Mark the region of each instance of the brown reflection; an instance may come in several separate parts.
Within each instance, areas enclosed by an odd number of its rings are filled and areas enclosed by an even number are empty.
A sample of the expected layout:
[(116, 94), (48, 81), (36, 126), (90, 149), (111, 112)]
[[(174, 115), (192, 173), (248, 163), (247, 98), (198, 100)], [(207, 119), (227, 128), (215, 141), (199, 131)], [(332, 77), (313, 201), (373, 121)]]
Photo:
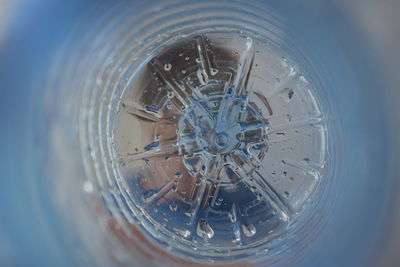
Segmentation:
[[(204, 267), (246, 267), (251, 265), (248, 262), (242, 261), (235, 263), (219, 264), (197, 263), (183, 259), (162, 250), (149, 242), (143, 234), (135, 225), (128, 223), (129, 230), (135, 235), (140, 242), (140, 244), (136, 241), (130, 238), (118, 224), (116, 217), (111, 217), (108, 223), (108, 226), (110, 230), (120, 242), (124, 247), (127, 251), (134, 250), (138, 252), (144, 258), (138, 260), (149, 266), (168, 266), (167, 263), (171, 264), (170, 266)], [(127, 266), (127, 264), (122, 263), (115, 257), (113, 257), (117, 264), (121, 266)], [(157, 261), (158, 258), (166, 259), (166, 261), (162, 263)]]

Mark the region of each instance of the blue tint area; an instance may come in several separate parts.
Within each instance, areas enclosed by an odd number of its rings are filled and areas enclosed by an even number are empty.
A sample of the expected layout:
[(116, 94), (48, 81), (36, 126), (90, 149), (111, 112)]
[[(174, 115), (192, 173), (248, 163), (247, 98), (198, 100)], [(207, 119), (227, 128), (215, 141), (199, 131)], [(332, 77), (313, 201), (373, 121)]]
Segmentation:
[(389, 175), (390, 149), (390, 130), (385, 112), (380, 69), (376, 69), (375, 55), (368, 50), (368, 44), (349, 18), (338, 12), (336, 7), (326, 1), (297, 1), (289, 5), (279, 2), (275, 6), (283, 16), (288, 18), (288, 33), (307, 56), (329, 86), (327, 92), (324, 92), (331, 101), (334, 117), (330, 119), (340, 126), (342, 131), (340, 146), (335, 148), (340, 158), (341, 171), (342, 179), (336, 205), (326, 228), (313, 246), (313, 253), (308, 256), (303, 266), (365, 266), (379, 248), (378, 238), (382, 235), (383, 221), (386, 214), (386, 203), (392, 179)]
[(0, 266), (70, 266), (74, 264), (75, 259), (64, 246), (60, 237), (61, 226), (55, 217), (43, 176), (43, 172), (41, 159), (45, 148), (41, 145), (44, 131), (39, 125), (43, 125), (42, 108), (43, 88), (35, 85), (42, 85), (46, 78), (50, 62), (57, 47), (65, 38), (68, 32), (78, 17), (87, 12), (87, 5), (77, 1), (22, 1), (12, 19), (5, 42), (0, 45), (0, 78), (1, 84), (0, 95), (0, 119), (2, 126), (0, 133), (0, 139), (2, 150), (0, 162), (0, 212), (1, 216), (0, 231)]

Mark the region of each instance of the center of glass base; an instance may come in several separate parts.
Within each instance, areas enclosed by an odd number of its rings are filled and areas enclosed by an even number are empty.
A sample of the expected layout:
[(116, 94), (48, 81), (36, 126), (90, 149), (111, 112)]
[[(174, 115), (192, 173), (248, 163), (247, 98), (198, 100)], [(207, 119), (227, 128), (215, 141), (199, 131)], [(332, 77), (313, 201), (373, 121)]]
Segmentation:
[[(233, 88), (226, 89), (220, 94), (204, 95), (200, 98), (192, 97), (192, 104), (181, 118), (179, 123), (178, 132), (179, 141), (181, 152), (184, 156), (184, 165), (192, 176), (204, 176), (208, 179), (215, 180), (219, 177), (221, 170), (227, 166), (231, 166), (237, 169), (237, 157), (243, 158), (244, 161), (249, 162), (260, 161), (265, 154), (267, 147), (267, 137), (268, 123), (257, 110), (254, 106), (248, 105), (248, 98), (245, 94), (241, 95), (236, 95)], [(226, 81), (211, 81), (210, 84), (224, 84)], [(201, 88), (206, 90), (207, 85)]]
[(228, 143), (228, 135), (224, 133), (220, 133), (222, 134), (217, 134), (215, 137), (215, 141), (214, 141), (218, 147), (219, 146), (222, 149), (226, 147)]

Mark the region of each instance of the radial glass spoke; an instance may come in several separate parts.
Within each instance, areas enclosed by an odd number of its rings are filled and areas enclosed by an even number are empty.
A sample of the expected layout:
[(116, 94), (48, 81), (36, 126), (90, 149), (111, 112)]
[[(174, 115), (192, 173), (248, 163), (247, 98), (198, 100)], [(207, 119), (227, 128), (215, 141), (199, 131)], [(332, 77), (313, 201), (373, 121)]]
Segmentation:
[(123, 157), (127, 161), (144, 160), (157, 157), (173, 156), (177, 156), (179, 152), (179, 149), (181, 146), (193, 143), (193, 138), (185, 138), (177, 141), (171, 141), (167, 143), (164, 143), (157, 141), (152, 142), (146, 145), (143, 150), (135, 153), (130, 153)]
[(202, 36), (198, 36), (200, 37), (196, 37), (196, 46), (198, 53), (199, 58), (202, 69), (204, 69), (205, 72), (207, 76), (207, 81), (212, 74), (211, 69), (210, 59), (208, 54), (206, 45), (205, 44), (204, 37)]
[(268, 197), (274, 204), (281, 211), (284, 218), (288, 219), (288, 217), (292, 215), (293, 211), (292, 207), (288, 204), (278, 192), (268, 183), (266, 178), (261, 175), (258, 171), (255, 171), (253, 176), (257, 189), (258, 187), (258, 192), (262, 194), (264, 197)]
[(239, 65), (237, 69), (236, 76), (233, 82), (232, 86), (236, 91), (236, 96), (240, 96), (245, 93), (246, 90), (248, 90), (247, 86), (250, 75), (253, 67), (255, 54), (254, 48), (253, 41), (251, 38), (247, 38), (246, 45), (245, 43), (245, 48), (241, 54), (240, 59)]
[(178, 98), (181, 103), (187, 106), (190, 103), (188, 97), (187, 93), (185, 92), (186, 90), (181, 84), (177, 82), (175, 78), (171, 77), (171, 75), (165, 70), (165, 66), (162, 65), (158, 60), (154, 59), (150, 62), (151, 65), (154, 69), (161, 77), (164, 81), (168, 87), (174, 94), (174, 96)]
[(265, 179), (257, 172), (253, 175), (246, 173), (240, 168), (234, 170), (237, 175), (239, 176), (240, 180), (250, 188), (255, 187), (257, 193), (263, 197), (267, 202), (279, 212), (284, 220), (288, 220), (292, 212), (290, 207), (282, 200), (282, 198)]
[(304, 117), (292, 119), (290, 122), (275, 125), (271, 125), (270, 130), (270, 134), (274, 133), (278, 133), (284, 131), (301, 128), (301, 127), (320, 124), (323, 120), (323, 118), (319, 116), (304, 116)]
[(303, 88), (298, 88), (298, 84), (300, 77), (302, 76), (298, 73), (294, 71), (296, 70), (292, 69), (285, 79), (279, 82), (272, 88), (271, 88), (267, 94), (266, 99), (270, 100), (278, 95), (288, 88), (294, 89), (295, 88), (301, 89)]
[(203, 179), (200, 180), (200, 186), (199, 184), (198, 189), (194, 199), (191, 205), (190, 211), (188, 212), (191, 218), (190, 221), (191, 224), (194, 225), (195, 220), (199, 218), (198, 217), (197, 214), (199, 210), (203, 200), (204, 196), (207, 192), (209, 190), (209, 186), (205, 180)]
[[(267, 200), (273, 202), (271, 203), (282, 211), (282, 215), (286, 218), (292, 214), (292, 208), (284, 201), (282, 196), (278, 193), (276, 191), (264, 177), (257, 170), (258, 166), (251, 161), (247, 156), (242, 153), (237, 153), (238, 156), (242, 162), (242, 167), (235, 170), (243, 180), (247, 184), (256, 186), (257, 192), (261, 195)], [(244, 171), (248, 169), (248, 172)]]
[(227, 120), (229, 113), (228, 115), (229, 110), (232, 106), (232, 102), (234, 101), (234, 90), (230, 85), (230, 81), (225, 84), (224, 93), (224, 94), (221, 101), (220, 102), (217, 119), (215, 126), (216, 131), (221, 132), (226, 130), (229, 125)]
[(170, 192), (173, 187), (174, 185), (175, 187), (175, 181), (170, 181), (159, 189), (160, 190), (152, 190), (149, 192), (145, 192), (144, 199), (146, 203), (150, 203), (159, 199), (163, 197), (169, 192)]
[(320, 171), (321, 171), (319, 167), (313, 166), (307, 161), (309, 160), (303, 161), (298, 161), (290, 159), (285, 159), (284, 162), (289, 166), (291, 166), (301, 170), (308, 174), (309, 174), (315, 178), (317, 180), (319, 179), (320, 175)]
[(140, 119), (147, 121), (154, 122), (160, 122), (164, 120), (160, 117), (160, 116), (155, 113), (152, 113), (146, 112), (144, 108), (141, 108), (133, 106), (127, 105), (128, 104), (123, 104), (123, 107), (126, 111), (128, 113), (135, 116)]
[(265, 126), (268, 125), (268, 121), (264, 119), (260, 120), (256, 120), (247, 122), (241, 122), (239, 123), (241, 127), (243, 132), (255, 130), (260, 129), (265, 129)]
[(231, 210), (229, 214), (230, 220), (232, 224), (233, 225), (232, 230), (234, 237), (234, 243), (238, 243), (241, 244), (242, 242), (242, 238), (240, 226), (240, 216), (236, 203), (233, 203), (232, 206)]

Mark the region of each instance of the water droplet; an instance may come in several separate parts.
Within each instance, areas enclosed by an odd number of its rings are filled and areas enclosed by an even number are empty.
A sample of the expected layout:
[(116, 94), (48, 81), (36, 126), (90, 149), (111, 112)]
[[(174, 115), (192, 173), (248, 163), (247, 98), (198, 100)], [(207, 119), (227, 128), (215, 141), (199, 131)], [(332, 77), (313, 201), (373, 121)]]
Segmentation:
[(101, 86), (102, 84), (102, 79), (98, 78), (96, 80), (96, 84), (97, 86)]
[(207, 223), (205, 219), (200, 219), (197, 226), (197, 230), (196, 232), (198, 236), (203, 238), (208, 239), (212, 238), (214, 236), (214, 232), (210, 225)]
[(191, 233), (189, 230), (176, 228), (175, 227), (173, 228), (174, 232), (183, 237), (186, 238), (190, 237)]
[(236, 205), (234, 204), (233, 203), (232, 208), (228, 214), (229, 217), (231, 222), (234, 223), (238, 222), (237, 221), (236, 209)]
[(202, 85), (204, 85), (208, 82), (208, 78), (207, 75), (203, 69), (198, 69), (197, 72), (197, 77), (199, 81)]
[(169, 208), (170, 210), (175, 212), (175, 210), (176, 212), (178, 207), (176, 203), (173, 203), (169, 205)]
[(172, 68), (172, 64), (168, 63), (164, 64), (164, 70), (166, 71), (170, 71)]
[(174, 92), (170, 91), (170, 93), (169, 91), (167, 97), (170, 99), (174, 97)]
[(237, 243), (241, 242), (240, 228), (236, 225), (233, 228), (234, 240), (233, 238), (232, 243)]
[(180, 178), (182, 177), (183, 173), (181, 172), (176, 172), (175, 175), (175, 177), (179, 179)]
[(144, 110), (151, 113), (156, 113), (161, 109), (158, 107), (149, 105), (145, 105), (147, 106), (144, 106)]
[(290, 88), (288, 92), (288, 99), (291, 100), (293, 96), (294, 92), (292, 88)]
[(147, 182), (147, 178), (141, 175), (138, 175), (137, 179), (138, 183), (142, 185)]
[(200, 58), (196, 58), (196, 63), (201, 63), (201, 59)]
[(153, 142), (144, 147), (144, 151), (145, 150), (147, 151), (157, 147), (161, 144), (160, 143), (159, 141), (154, 141), (156, 142)]
[(148, 189), (150, 190), (145, 191), (143, 195), (144, 200), (147, 202), (151, 201), (152, 200), (153, 200), (156, 195), (158, 191), (153, 189)]
[(91, 181), (87, 180), (83, 183), (83, 188), (86, 193), (92, 193), (94, 190), (93, 183), (92, 185)]
[(250, 237), (254, 236), (256, 233), (256, 229), (254, 225), (252, 224), (242, 224), (242, 229), (245, 236)]

